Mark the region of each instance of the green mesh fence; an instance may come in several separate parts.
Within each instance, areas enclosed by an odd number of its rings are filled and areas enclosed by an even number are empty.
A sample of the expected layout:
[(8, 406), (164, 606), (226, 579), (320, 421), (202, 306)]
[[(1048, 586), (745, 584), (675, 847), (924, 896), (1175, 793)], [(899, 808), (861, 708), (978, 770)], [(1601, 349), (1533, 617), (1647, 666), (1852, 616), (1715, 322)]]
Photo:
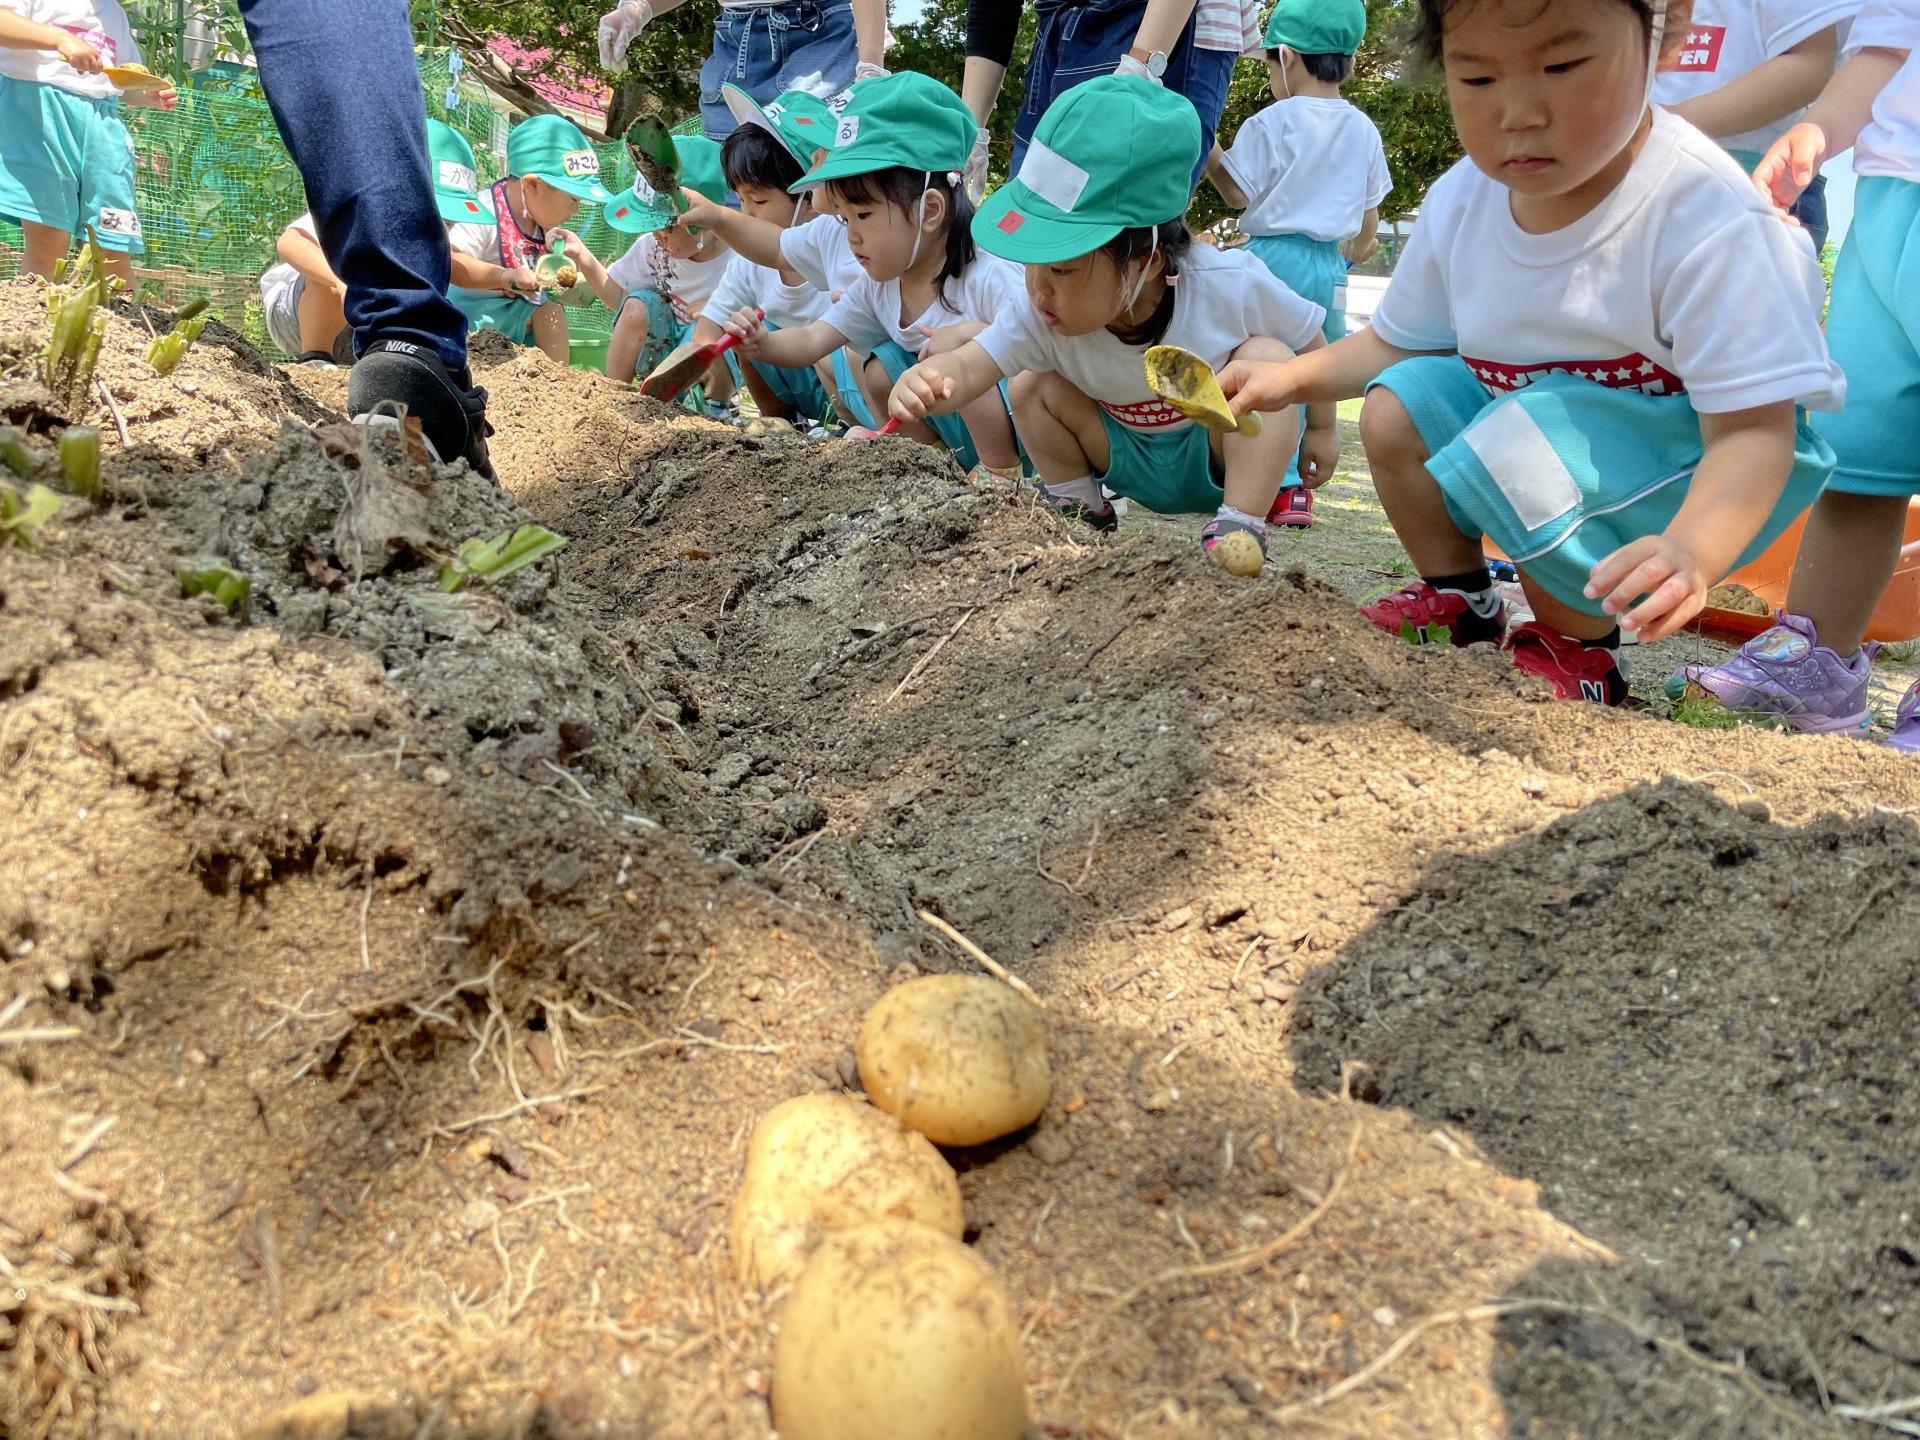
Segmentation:
[[(226, 319), (269, 354), (280, 354), (267, 338), (257, 284), (260, 273), (277, 261), (276, 243), (285, 225), (306, 209), (303, 188), (251, 70), (218, 63), (192, 78), (172, 113), (122, 107), (136, 150), (136, 196), (147, 250), (135, 260), (136, 281), (170, 307), (206, 295)], [(428, 113), (458, 129), (472, 144), (483, 185), (500, 177), (509, 122), (475, 80), (451, 70), (447, 50), (423, 54), (420, 63)], [(605, 262), (623, 253), (633, 238), (607, 228), (597, 206), (584, 206), (574, 222), (585, 243)], [(570, 335), (592, 339), (610, 334), (614, 316), (597, 302), (567, 311)], [(603, 183), (616, 193), (633, 183), (633, 167), (621, 144), (595, 146), (601, 158)], [(21, 237), (18, 227), (0, 220), (0, 279), (19, 273)], [(677, 127), (678, 133), (698, 133), (698, 117)]]

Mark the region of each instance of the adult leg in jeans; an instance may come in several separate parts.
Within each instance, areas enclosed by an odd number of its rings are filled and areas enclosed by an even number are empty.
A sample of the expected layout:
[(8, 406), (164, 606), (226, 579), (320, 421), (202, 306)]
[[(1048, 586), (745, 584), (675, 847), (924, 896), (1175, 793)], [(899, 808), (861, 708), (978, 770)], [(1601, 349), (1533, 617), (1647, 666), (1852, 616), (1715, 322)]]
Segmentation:
[(466, 365), (466, 319), (445, 297), (451, 269), (447, 237), (435, 203), (426, 148), (424, 104), (404, 0), (240, 0), (271, 112), (302, 176), (322, 250), (348, 287), (344, 310), (360, 354), (349, 383), (349, 412), (363, 414), (384, 400), (404, 403), (444, 461), (464, 458), (490, 477), (485, 445), (484, 392), (473, 389)]

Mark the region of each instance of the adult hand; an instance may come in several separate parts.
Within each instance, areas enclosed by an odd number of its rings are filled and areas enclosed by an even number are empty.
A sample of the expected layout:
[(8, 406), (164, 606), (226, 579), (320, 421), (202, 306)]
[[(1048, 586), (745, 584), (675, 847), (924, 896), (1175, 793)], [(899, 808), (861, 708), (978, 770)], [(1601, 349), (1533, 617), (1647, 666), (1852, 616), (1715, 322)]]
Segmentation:
[(1146, 63), (1129, 53), (1122, 56), (1113, 73), (1117, 75), (1130, 75), (1147, 80), (1157, 85), (1164, 84), (1163, 80), (1152, 75)]
[(1803, 122), (1794, 126), (1772, 145), (1755, 169), (1752, 181), (1781, 217), (1792, 224), (1799, 224), (1788, 212), (1809, 185), (1827, 156), (1827, 137), (1819, 125)]
[(990, 151), (990, 131), (983, 126), (977, 129), (976, 141), (967, 161), (964, 171), (964, 184), (966, 192), (975, 206), (979, 205), (984, 198), (988, 174)]
[(624, 0), (621, 4), (600, 19), (598, 27), (598, 44), (600, 61), (605, 70), (616, 72), (624, 69), (629, 48), (655, 16), (649, 0)]
[(62, 32), (63, 37), (57, 48), (61, 58), (81, 74), (98, 74), (103, 67), (101, 57), (91, 45), (77, 36)]
[(856, 66), (854, 77), (856, 83), (863, 80), (882, 77), (890, 73), (885, 66), (867, 61), (859, 61)]

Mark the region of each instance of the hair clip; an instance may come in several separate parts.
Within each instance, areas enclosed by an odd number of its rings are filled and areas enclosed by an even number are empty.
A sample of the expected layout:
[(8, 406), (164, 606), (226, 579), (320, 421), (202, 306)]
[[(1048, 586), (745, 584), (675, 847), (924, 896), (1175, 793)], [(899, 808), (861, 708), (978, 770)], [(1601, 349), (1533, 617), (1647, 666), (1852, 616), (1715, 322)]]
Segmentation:
[(947, 183), (951, 186), (958, 186), (963, 183), (964, 177), (963, 171), (959, 170), (949, 170), (946, 174)]

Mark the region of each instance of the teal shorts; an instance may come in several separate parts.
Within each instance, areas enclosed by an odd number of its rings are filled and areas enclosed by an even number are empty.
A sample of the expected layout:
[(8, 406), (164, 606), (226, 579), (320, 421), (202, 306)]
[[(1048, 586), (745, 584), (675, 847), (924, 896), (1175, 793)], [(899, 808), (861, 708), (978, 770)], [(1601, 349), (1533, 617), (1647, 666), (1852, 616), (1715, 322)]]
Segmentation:
[[(880, 423), (873, 415), (847, 357), (846, 347), (834, 351), (832, 362), (836, 384), (854, 422), (868, 428), (878, 428)], [(964, 469), (970, 470), (979, 463), (977, 452), (963, 418), (957, 414), (927, 417), (927, 423)], [(880, 360), (891, 380), (895, 381), (917, 362), (917, 357), (895, 342), (886, 341), (869, 357)], [(1007, 399), (1004, 380), (999, 387), (1003, 405)]]
[(145, 250), (135, 203), (135, 161), (131, 136), (119, 118), (117, 98), (83, 98), (55, 86), (0, 76), (0, 217), (40, 224), (79, 237), (91, 225), (103, 249), (132, 254)]
[(1246, 248), (1278, 279), (1297, 294), (1328, 311), (1321, 330), (1330, 344), (1346, 336), (1347, 265), (1339, 244), (1298, 234), (1250, 236)]
[(491, 330), (500, 333), (517, 345), (528, 346), (533, 344), (531, 328), (533, 314), (538, 306), (517, 297), (490, 291), (471, 290), (455, 286), (448, 289), (448, 299), (467, 317), (469, 330)]
[(1830, 353), (1849, 378), (1844, 410), (1815, 417), (1814, 430), (1838, 457), (1831, 488), (1839, 492), (1872, 496), (1909, 496), (1920, 492), (1920, 336), (1920, 182), (1875, 175), (1858, 179), (1854, 220), (1836, 265), (1826, 332)]
[(1214, 459), (1207, 430), (1196, 424), (1152, 434), (1123, 425), (1102, 407), (1100, 414), (1111, 452), (1108, 470), (1097, 479), (1110, 491), (1159, 514), (1215, 514), (1224, 500), (1222, 473)]
[[(637, 302), (644, 306), (648, 319), (648, 333), (636, 360), (636, 376), (643, 379), (675, 349), (693, 337), (694, 322), (679, 320), (668, 297), (657, 291), (647, 289), (628, 293), (622, 308)], [(736, 385), (742, 383), (743, 377), (737, 352), (730, 350), (722, 357)]]
[[(783, 367), (763, 362), (747, 361), (776, 398), (799, 415), (814, 420), (824, 418), (828, 408), (828, 399), (825, 388), (813, 366)], [(781, 328), (769, 323), (766, 327), (770, 332)]]
[[(1450, 516), (1465, 535), (1490, 537), (1533, 580), (1562, 602), (1588, 615), (1604, 615), (1600, 603), (1583, 594), (1593, 565), (1629, 542), (1665, 531), (1680, 508), (1703, 451), (1698, 418), (1685, 395), (1652, 396), (1610, 388), (1565, 374), (1551, 374), (1512, 394), (1493, 397), (1458, 356), (1429, 356), (1403, 361), (1374, 382), (1399, 398), (1429, 449), (1428, 469), (1440, 485)], [(1795, 463), (1783, 495), (1759, 533), (1734, 564), (1750, 563), (1817, 499), (1834, 467), (1833, 453), (1801, 417)]]

